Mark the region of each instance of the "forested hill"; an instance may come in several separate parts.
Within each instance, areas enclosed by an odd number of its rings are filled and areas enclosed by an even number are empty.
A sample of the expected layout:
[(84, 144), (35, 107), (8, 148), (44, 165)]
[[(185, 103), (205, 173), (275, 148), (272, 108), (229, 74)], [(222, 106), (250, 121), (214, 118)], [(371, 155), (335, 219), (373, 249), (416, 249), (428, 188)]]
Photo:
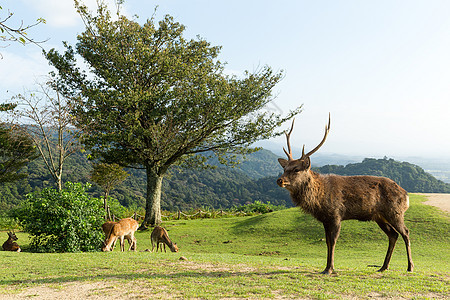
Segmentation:
[(366, 158), (360, 163), (349, 164), (345, 166), (335, 165), (328, 165), (313, 169), (320, 173), (331, 173), (341, 175), (368, 175), (388, 177), (392, 179), (409, 192), (447, 193), (450, 193), (450, 184), (445, 183), (442, 181), (438, 180), (430, 174), (425, 172), (421, 167), (407, 162), (401, 162), (386, 158), (382, 159), (378, 159)]
[[(168, 210), (195, 208), (202, 207), (226, 208), (258, 200), (265, 202), (269, 201), (274, 205), (292, 206), (288, 192), (276, 185), (276, 180), (282, 170), (277, 161), (278, 156), (267, 150), (262, 150), (249, 156), (240, 166), (235, 168), (223, 167), (205, 170), (190, 170), (172, 169), (169, 175), (164, 178), (162, 194), (162, 208)], [(364, 159), (362, 163), (349, 164), (345, 166), (329, 165), (313, 169), (321, 173), (332, 173), (344, 175), (372, 175), (389, 177), (397, 182), (409, 192), (431, 192), (450, 193), (450, 185), (436, 179), (421, 168), (409, 163), (395, 161), (391, 159)], [(11, 183), (0, 186), (0, 209), (7, 209), (15, 206), (23, 199), (27, 193), (54, 185), (42, 161), (38, 159), (32, 162), (25, 171), (29, 174), (28, 178), (19, 182)], [(145, 205), (146, 183), (144, 170), (128, 170), (131, 175), (125, 182), (112, 191), (111, 196), (119, 201), (123, 206), (141, 208)], [(88, 182), (91, 165), (81, 153), (69, 158), (64, 170), (63, 181)], [(102, 191), (94, 185), (90, 192), (95, 196), (101, 196)]]

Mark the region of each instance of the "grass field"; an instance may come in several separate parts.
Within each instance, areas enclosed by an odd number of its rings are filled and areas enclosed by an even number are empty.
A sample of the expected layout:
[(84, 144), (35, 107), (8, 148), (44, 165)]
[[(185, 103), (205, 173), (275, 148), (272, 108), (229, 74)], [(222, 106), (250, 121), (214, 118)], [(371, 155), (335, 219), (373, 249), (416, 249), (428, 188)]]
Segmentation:
[[(142, 250), (151, 249), (149, 232), (137, 232), (138, 252), (111, 252), (51, 254), (27, 253), (27, 234), (18, 232), (19, 242), (25, 251), (21, 253), (0, 252), (0, 299), (28, 298), (33, 299), (59, 298), (63, 296), (73, 298), (126, 298), (149, 299), (186, 298), (213, 299), (222, 298), (261, 298), (331, 299), (390, 298), (424, 299), (449, 298), (450, 258), (450, 216), (435, 208), (422, 204), (424, 197), (411, 194), (411, 206), (406, 215), (406, 225), (410, 229), (415, 273), (406, 273), (407, 261), (403, 240), (399, 239), (388, 271), (381, 273), (376, 272), (383, 262), (388, 243), (387, 238), (374, 222), (345, 221), (337, 244), (335, 261), (336, 273), (330, 276), (318, 274), (326, 265), (326, 246), (322, 224), (295, 208), (252, 217), (171, 221), (163, 224), (180, 249), (178, 253), (153, 253)], [(6, 233), (0, 232), (1, 237), (6, 239)], [(181, 255), (188, 260), (180, 260)]]

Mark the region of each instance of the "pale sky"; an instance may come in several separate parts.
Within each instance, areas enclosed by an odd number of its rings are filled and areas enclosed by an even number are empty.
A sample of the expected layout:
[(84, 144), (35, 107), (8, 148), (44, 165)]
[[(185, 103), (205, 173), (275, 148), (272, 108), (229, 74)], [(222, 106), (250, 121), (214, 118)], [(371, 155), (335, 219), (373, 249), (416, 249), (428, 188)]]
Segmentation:
[[(221, 1), (201, 0), (194, 1), (178, 0), (155, 1), (125, 0), (124, 13), (128, 16), (138, 15), (140, 23), (152, 17), (157, 4), (156, 21), (168, 14), (187, 27), (185, 38), (194, 38), (199, 35), (214, 45), (222, 46), (220, 60), (227, 62), (227, 73), (242, 74), (245, 70), (254, 71), (267, 64), (275, 70), (284, 70), (286, 76), (275, 89), (277, 97), (268, 109), (284, 113), (303, 103), (305, 109), (296, 119), (296, 125), (291, 139), (293, 145), (299, 148), (306, 143), (306, 151), (316, 146), (321, 140), (329, 111), (331, 115), (331, 132), (320, 152), (369, 156), (397, 156), (450, 157), (450, 1), (427, 0), (327, 1), (256, 1), (234, 0)], [(47, 21), (29, 32), (30, 37), (40, 40), (50, 39), (41, 46), (46, 49), (56, 48), (62, 50), (62, 40), (75, 45), (76, 35), (84, 30), (83, 24), (74, 9), (72, 0), (0, 0), (0, 20), (4, 17), (8, 9), (15, 13), (13, 20), (30, 24), (41, 16)], [(37, 46), (12, 44), (5, 48), (0, 48), (0, 100), (4, 102), (17, 93), (35, 88), (34, 82), (51, 70)], [(94, 10), (95, 0), (84, 1)], [(279, 138), (280, 147), (285, 144), (284, 138)]]

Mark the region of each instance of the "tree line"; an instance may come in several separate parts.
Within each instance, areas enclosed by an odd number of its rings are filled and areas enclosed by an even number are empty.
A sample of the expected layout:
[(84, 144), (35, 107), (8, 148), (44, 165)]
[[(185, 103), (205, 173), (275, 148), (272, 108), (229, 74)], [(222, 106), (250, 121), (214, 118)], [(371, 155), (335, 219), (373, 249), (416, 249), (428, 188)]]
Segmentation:
[[(257, 171), (264, 169), (267, 174), (273, 174), (276, 170), (276, 156), (267, 151), (250, 155), (242, 168), (220, 167), (205, 170), (193, 169), (185, 169), (177, 167), (171, 169), (162, 186), (161, 206), (162, 210), (173, 211), (180, 210), (184, 211), (201, 207), (219, 209), (225, 209), (258, 201), (265, 203), (269, 202), (275, 205), (293, 206), (287, 192), (276, 185), (277, 176), (264, 176)], [(438, 180), (418, 166), (407, 162), (401, 162), (386, 158), (382, 159), (365, 158), (361, 163), (349, 164), (345, 166), (331, 165), (315, 168), (314, 170), (321, 173), (333, 173), (341, 175), (371, 175), (388, 177), (394, 180), (409, 192), (450, 193), (450, 185)], [(29, 175), (20, 181), (0, 186), (0, 209), (9, 209), (16, 206), (24, 199), (26, 194), (53, 185), (51, 176), (47, 172), (42, 160), (38, 159), (29, 164), (25, 170)], [(110, 193), (110, 198), (116, 200), (121, 206), (133, 210), (142, 209), (145, 205), (145, 170), (126, 169), (129, 175), (122, 184), (116, 186)], [(71, 157), (68, 161), (63, 178), (64, 182), (78, 182), (85, 183), (89, 182), (92, 167), (86, 156), (80, 153)], [(93, 185), (87, 192), (94, 197), (104, 197), (104, 191), (97, 185)]]

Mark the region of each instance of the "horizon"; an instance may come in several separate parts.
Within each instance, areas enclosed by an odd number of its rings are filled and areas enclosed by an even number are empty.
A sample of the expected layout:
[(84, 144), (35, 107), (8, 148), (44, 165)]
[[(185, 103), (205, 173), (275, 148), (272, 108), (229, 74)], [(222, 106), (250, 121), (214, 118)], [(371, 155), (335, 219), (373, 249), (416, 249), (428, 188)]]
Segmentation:
[[(331, 132), (321, 152), (370, 157), (407, 157), (450, 158), (450, 119), (447, 115), (450, 110), (450, 20), (447, 13), (450, 9), (450, 1), (421, 1), (395, 2), (384, 0), (375, 2), (341, 1), (310, 2), (306, 1), (286, 1), (278, 4), (271, 1), (247, 2), (232, 0), (225, 3), (202, 0), (192, 2), (180, 1), (154, 1), (144, 5), (138, 0), (127, 0), (121, 11), (130, 18), (137, 14), (139, 24), (152, 17), (158, 22), (166, 13), (172, 15), (177, 21), (186, 26), (185, 37), (190, 39), (198, 35), (213, 45), (221, 45), (222, 49), (219, 59), (227, 62), (225, 74), (243, 74), (245, 70), (254, 71), (265, 65), (271, 66), (275, 71), (284, 70), (285, 77), (274, 89), (274, 99), (267, 111), (284, 114), (302, 104), (304, 110), (297, 118), (291, 142), (298, 148), (312, 149), (321, 140), (329, 111), (331, 115)], [(76, 44), (76, 34), (84, 30), (83, 23), (75, 11), (72, 0), (61, 0), (56, 3), (50, 0), (16, 0), (3, 3), (0, 18), (9, 10), (14, 13), (13, 22), (31, 24), (38, 18), (43, 17), (47, 22), (31, 29), (28, 35), (37, 40), (50, 39), (41, 45), (46, 50), (53, 48), (63, 51), (62, 40), (72, 45)], [(0, 99), (2, 103), (21, 92), (35, 88), (34, 82), (52, 70), (41, 54), (41, 49), (33, 45), (24, 46), (11, 42), (7, 48), (0, 48)], [(284, 135), (269, 141), (284, 146)], [(93, 11), (95, 0), (84, 1)], [(290, 124), (284, 124), (280, 131), (288, 129)]]

